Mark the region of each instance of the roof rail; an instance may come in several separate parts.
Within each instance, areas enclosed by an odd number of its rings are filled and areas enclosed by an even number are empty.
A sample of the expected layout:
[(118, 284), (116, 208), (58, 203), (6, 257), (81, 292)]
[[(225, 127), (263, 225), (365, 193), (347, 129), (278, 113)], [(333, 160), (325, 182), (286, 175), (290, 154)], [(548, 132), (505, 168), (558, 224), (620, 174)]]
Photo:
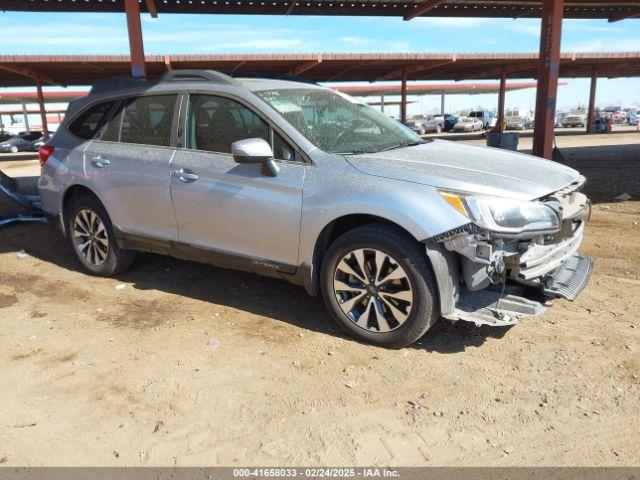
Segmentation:
[(309, 79), (302, 76), (286, 74), (271, 74), (251, 71), (249, 70), (236, 70), (229, 73), (235, 78), (250, 78), (263, 79), (280, 80), (293, 81), (297, 82), (317, 85), (317, 82)]
[(151, 85), (157, 83), (157, 80), (150, 80), (142, 78), (123, 75), (121, 76), (109, 77), (95, 81), (90, 91), (90, 94), (94, 94), (103, 93), (115, 90), (118, 90), (126, 88), (130, 88), (142, 85)]
[(167, 82), (192, 81), (204, 81), (230, 85), (238, 85), (237, 81), (231, 77), (223, 73), (212, 70), (173, 70), (166, 73), (161, 77), (160, 82)]
[(90, 92), (92, 94), (102, 93), (115, 90), (137, 87), (142, 85), (151, 86), (158, 83), (165, 82), (197, 82), (199, 81), (230, 85), (240, 85), (237, 81), (231, 77), (223, 73), (211, 70), (173, 70), (164, 74), (158, 78), (145, 78), (126, 76), (118, 76), (97, 80), (93, 85)]

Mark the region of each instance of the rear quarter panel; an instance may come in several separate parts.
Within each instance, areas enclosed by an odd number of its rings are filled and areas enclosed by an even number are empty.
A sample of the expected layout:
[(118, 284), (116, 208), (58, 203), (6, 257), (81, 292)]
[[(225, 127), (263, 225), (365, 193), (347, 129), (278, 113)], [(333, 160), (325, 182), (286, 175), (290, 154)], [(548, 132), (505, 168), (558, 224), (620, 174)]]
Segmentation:
[(73, 143), (55, 138), (47, 144), (54, 146), (54, 152), (42, 168), (38, 184), (39, 191), (45, 211), (52, 216), (61, 216), (63, 212), (63, 201), (64, 195), (69, 188), (78, 185), (84, 186), (92, 190), (99, 198), (99, 194), (87, 180), (84, 167), (83, 152), (90, 142), (77, 139)]

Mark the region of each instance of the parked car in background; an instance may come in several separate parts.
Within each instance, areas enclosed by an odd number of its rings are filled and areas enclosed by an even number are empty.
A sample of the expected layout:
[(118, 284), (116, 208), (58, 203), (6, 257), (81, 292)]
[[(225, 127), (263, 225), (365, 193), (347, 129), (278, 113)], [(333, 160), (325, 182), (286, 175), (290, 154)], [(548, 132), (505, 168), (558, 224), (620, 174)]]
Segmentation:
[(559, 111), (557, 113), (556, 111), (555, 123), (555, 127), (558, 128), (562, 128), (564, 125), (565, 119), (568, 113)]
[(474, 117), (461, 117), (458, 122), (454, 125), (453, 130), (455, 132), (473, 132), (482, 130), (484, 127), (481, 119)]
[(571, 112), (567, 114), (564, 120), (564, 127), (568, 128), (581, 127), (585, 127), (587, 123), (587, 116), (586, 112), (582, 111), (578, 111), (574, 112)]
[(445, 125), (445, 121), (444, 117), (440, 116), (436, 116), (424, 122), (424, 128), (427, 133), (435, 133), (440, 134), (444, 129)]
[(9, 140), (15, 136), (13, 133), (5, 131), (0, 131), (0, 144), (7, 142)]
[(624, 109), (618, 105), (604, 107), (602, 115), (606, 119), (610, 119), (613, 124), (620, 125), (626, 125), (630, 124), (630, 116), (628, 110)]
[(444, 117), (445, 122), (444, 125), (444, 131), (446, 132), (451, 131), (460, 118), (460, 115), (456, 114), (445, 114)]
[(603, 108), (603, 112), (608, 115), (614, 115), (619, 113), (622, 111), (622, 107), (619, 105), (611, 105)]
[(32, 131), (30, 132), (21, 132), (17, 135), (5, 141), (0, 144), (0, 152), (5, 152), (16, 153), (22, 151), (36, 151), (38, 147), (44, 144), (44, 137), (43, 132), (37, 131)]
[(508, 109), (505, 114), (505, 124), (507, 130), (522, 130), (529, 129), (533, 128), (533, 113), (528, 109)]
[[(69, 247), (87, 272), (100, 276), (114, 276), (131, 266), (135, 251), (150, 251), (270, 276), (304, 286), (311, 295), (321, 294), (332, 317), (344, 331), (366, 342), (392, 347), (406, 346), (421, 338), (440, 317), (496, 326), (514, 325), (520, 316), (542, 314), (544, 298), (575, 298), (589, 280), (591, 261), (577, 252), (583, 237), (588, 200), (580, 191), (586, 180), (577, 171), (561, 164), (518, 153), (437, 140), (429, 142), (364, 103), (321, 86), (280, 80), (233, 78), (214, 71), (173, 71), (155, 81), (123, 83), (122, 78), (98, 82), (87, 96), (71, 102), (62, 126), (40, 151), (41, 174), (38, 186), (44, 210), (67, 237)], [(479, 118), (468, 120), (481, 129)]]
[(495, 117), (493, 113), (489, 111), (472, 111), (467, 117), (475, 118), (479, 119), (482, 123), (482, 129), (486, 129), (490, 127), (493, 119)]
[(424, 135), (426, 132), (425, 123), (428, 119), (428, 117), (424, 115), (414, 115), (411, 119), (407, 120), (405, 124), (407, 126), (419, 135)]

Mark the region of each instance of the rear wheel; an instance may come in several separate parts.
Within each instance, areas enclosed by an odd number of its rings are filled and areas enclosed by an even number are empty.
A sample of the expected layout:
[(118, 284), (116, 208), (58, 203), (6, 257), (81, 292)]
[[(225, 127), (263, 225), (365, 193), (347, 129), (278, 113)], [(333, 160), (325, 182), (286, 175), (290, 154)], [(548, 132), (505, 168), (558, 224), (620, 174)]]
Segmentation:
[(112, 276), (125, 270), (130, 266), (134, 258), (134, 253), (127, 250), (119, 249), (110, 219), (106, 211), (97, 198), (87, 195), (75, 200), (66, 211), (67, 225), (67, 234), (73, 250), (83, 267), (91, 273), (100, 276)]
[(10, 150), (11, 153), (18, 153), (19, 150), (17, 146), (11, 146), (9, 150)]
[(391, 226), (379, 224), (372, 224), (360, 227), (346, 233), (337, 239), (330, 247), (323, 262), (321, 272), (321, 288), (324, 301), (337, 324), (347, 333), (367, 342), (390, 347), (402, 347), (410, 344), (422, 337), (438, 318), (438, 300), (435, 280), (424, 250), (419, 243), (400, 230)]

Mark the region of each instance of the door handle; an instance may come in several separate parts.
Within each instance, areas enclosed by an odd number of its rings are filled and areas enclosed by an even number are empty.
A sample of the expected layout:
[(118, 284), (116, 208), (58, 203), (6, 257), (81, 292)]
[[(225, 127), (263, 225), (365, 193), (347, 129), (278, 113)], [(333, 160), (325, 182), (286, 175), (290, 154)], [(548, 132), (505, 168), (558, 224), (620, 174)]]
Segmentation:
[(102, 168), (108, 166), (112, 162), (106, 158), (101, 155), (92, 158), (92, 162), (91, 160), (92, 165), (98, 168)]
[(181, 170), (174, 171), (174, 175), (176, 176), (182, 181), (186, 183), (190, 183), (195, 181), (198, 180), (199, 176), (191, 171), (186, 169), (179, 169)]

